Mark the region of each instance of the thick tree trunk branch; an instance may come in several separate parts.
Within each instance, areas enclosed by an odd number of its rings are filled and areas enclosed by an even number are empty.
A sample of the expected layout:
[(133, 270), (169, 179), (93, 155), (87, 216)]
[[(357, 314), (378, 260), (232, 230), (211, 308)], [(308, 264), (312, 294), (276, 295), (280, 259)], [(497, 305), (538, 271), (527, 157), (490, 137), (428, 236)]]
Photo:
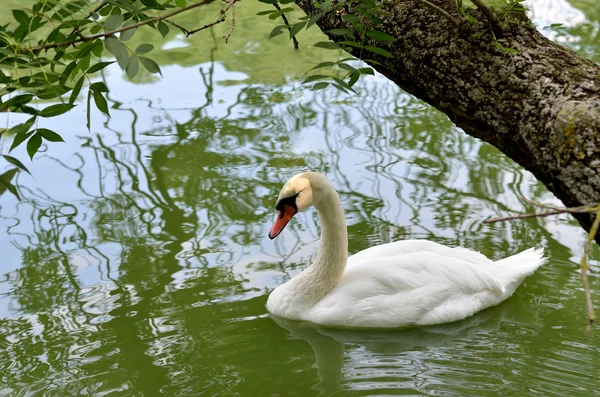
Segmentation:
[[(362, 57), (379, 61), (373, 67), (405, 90), (440, 110), (467, 133), (491, 144), (530, 171), (569, 208), (600, 201), (600, 67), (543, 37), (529, 22), (523, 14), (513, 14), (513, 23), (502, 23), (504, 46), (512, 48), (517, 52), (508, 52), (501, 49), (490, 35), (472, 35), (490, 28), (487, 19), (478, 9), (471, 11), (481, 25), (458, 29), (443, 15), (419, 4), (419, 0), (385, 0), (378, 4), (390, 15), (376, 28), (393, 35), (398, 40), (390, 42), (373, 41), (364, 36), (365, 44), (378, 46), (392, 53), (395, 57), (387, 58), (363, 51)], [(323, 31), (347, 26), (340, 13), (330, 12), (317, 22)], [(460, 18), (454, 0), (429, 0), (456, 18)], [(584, 228), (590, 230), (594, 214), (574, 214)], [(297, 4), (311, 15), (316, 13), (313, 0), (297, 0)], [(359, 56), (359, 49), (349, 49), (354, 55)], [(345, 37), (330, 36), (335, 42)]]

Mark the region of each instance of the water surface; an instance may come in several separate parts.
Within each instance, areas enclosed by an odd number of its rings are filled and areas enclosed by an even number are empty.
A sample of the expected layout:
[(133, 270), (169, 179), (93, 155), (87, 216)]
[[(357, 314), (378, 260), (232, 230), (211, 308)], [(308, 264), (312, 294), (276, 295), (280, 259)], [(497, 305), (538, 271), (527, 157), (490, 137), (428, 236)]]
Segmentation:
[[(298, 39), (306, 45), (296, 52), (284, 37), (267, 40), (273, 22), (255, 23), (256, 7), (239, 5), (237, 32), (227, 46), (220, 39), (228, 25), (187, 40), (172, 34), (162, 49), (151, 54), (162, 65), (163, 78), (143, 74), (130, 83), (117, 67), (109, 67), (102, 77), (110, 88), (111, 118), (93, 112), (91, 133), (85, 127), (85, 102), (68, 114), (43, 124), (62, 133), (67, 143), (48, 146), (28, 166), (33, 175), (18, 175), (22, 202), (5, 193), (0, 198), (1, 259), (0, 306), (0, 395), (13, 396), (199, 396), (368, 396), (372, 395), (517, 396), (590, 396), (600, 387), (596, 368), (600, 367), (599, 332), (585, 333), (586, 319), (578, 269), (585, 234), (568, 216), (486, 225), (487, 217), (533, 210), (518, 200), (519, 195), (546, 202), (559, 203), (533, 176), (490, 146), (463, 134), (442, 114), (405, 93), (379, 75), (361, 82), (358, 96), (306, 89), (297, 82), (310, 66), (338, 55), (309, 47), (323, 37), (316, 31), (303, 32)], [(424, 238), (452, 246), (462, 245), (498, 259), (535, 245), (545, 248), (549, 261), (502, 304), (458, 323), (410, 330), (382, 332), (338, 331), (272, 319), (263, 308), (270, 291), (309, 265), (318, 249), (318, 226), (314, 210), (298, 215), (277, 240), (267, 239), (278, 192), (287, 178), (305, 169), (324, 171), (339, 191), (347, 216), (351, 252), (399, 239)], [(562, 30), (545, 33), (597, 61), (600, 9), (595, 1), (534, 2), (538, 24), (564, 22)], [(132, 40), (147, 41), (157, 38), (140, 30)], [(22, 120), (18, 115), (2, 115), (9, 126)], [(184, 16), (182, 21), (191, 26), (198, 16)], [(24, 147), (15, 155), (25, 161)], [(11, 142), (2, 141), (3, 154)]]

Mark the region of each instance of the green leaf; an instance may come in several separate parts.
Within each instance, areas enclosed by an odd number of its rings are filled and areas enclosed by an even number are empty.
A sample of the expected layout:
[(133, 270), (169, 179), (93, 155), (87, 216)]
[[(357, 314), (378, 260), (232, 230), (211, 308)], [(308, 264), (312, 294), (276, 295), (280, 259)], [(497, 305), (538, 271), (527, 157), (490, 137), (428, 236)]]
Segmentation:
[(337, 49), (341, 48), (338, 44), (331, 42), (326, 42), (322, 41), (324, 42), (318, 42), (313, 45), (316, 47), (328, 49)]
[(519, 51), (513, 48), (502, 45), (499, 41), (495, 41), (495, 45), (501, 50), (505, 52), (512, 53), (518, 53)]
[(68, 64), (63, 71), (61, 75), (61, 79), (62, 81), (66, 81), (76, 67), (77, 65), (77, 60), (74, 60)]
[(93, 96), (96, 106), (99, 110), (105, 114), (110, 117), (108, 106), (106, 99), (104, 97), (101, 92), (92, 90), (93, 92)]
[(36, 130), (45, 140), (52, 142), (64, 142), (63, 138), (60, 135), (53, 131), (45, 128), (40, 128)]
[[(340, 79), (336, 77), (333, 77), (333, 80), (339, 85), (345, 89), (355, 92), (349, 84)], [(336, 86), (336, 84), (332, 84), (335, 86)]]
[(157, 63), (150, 59), (145, 57), (138, 57), (140, 62), (141, 62), (145, 69), (149, 71), (151, 73), (159, 73), (162, 77), (162, 73)]
[(30, 19), (26, 12), (22, 10), (18, 9), (16, 10), (12, 10), (13, 17), (14, 17), (17, 22), (19, 22), (20, 25), (27, 26), (29, 25), (29, 21)]
[(351, 87), (357, 82), (360, 76), (360, 71), (359, 73), (358, 71), (351, 74), (348, 83), (348, 85)]
[(85, 76), (81, 76), (77, 82), (73, 87), (73, 91), (71, 91), (71, 95), (69, 98), (69, 103), (74, 104), (77, 99), (78, 96), (81, 91), (81, 87), (83, 87), (83, 83), (85, 80)]
[(111, 4), (100, 9), (98, 12), (101, 16), (106, 16), (110, 14), (112, 10), (112, 8)]
[[(119, 37), (121, 41), (126, 41), (128, 40), (135, 35), (137, 28), (130, 28), (132, 29), (125, 30), (121, 32), (120, 31)], [(136, 21), (128, 21), (129, 26), (130, 25), (136, 23)]]
[(351, 40), (344, 40), (346, 41), (341, 41), (337, 44), (342, 45), (346, 45), (358, 48), (362, 48), (363, 47), (362, 44), (359, 43)]
[(348, 93), (348, 90), (347, 90), (343, 87), (338, 84), (334, 83), (331, 84), (340, 91), (344, 93)]
[(130, 57), (130, 58), (126, 68), (126, 73), (128, 77), (130, 80), (134, 78), (137, 74), (139, 70), (139, 62), (138, 57), (134, 56)]
[(14, 195), (20, 200), (18, 193), (15, 187), (11, 182), (14, 176), (18, 172), (18, 168), (13, 168), (0, 175), (0, 195), (4, 193), (7, 190), (11, 192)]
[(8, 109), (12, 107), (18, 107), (30, 102), (33, 98), (33, 95), (29, 94), (22, 94), (13, 97), (7, 101), (1, 104), (0, 105), (0, 109)]
[(105, 29), (108, 31), (112, 31), (120, 27), (123, 23), (124, 19), (123, 15), (117, 14), (113, 14), (108, 17), (105, 22)]
[(105, 84), (104, 82), (100, 81), (93, 83), (90, 85), (90, 89), (94, 90), (92, 91), (103, 92), (109, 92), (109, 90)]
[(186, 7), (187, 3), (186, 0), (175, 0), (175, 3), (178, 7), (182, 8)]
[(93, 91), (94, 90), (90, 89), (88, 91), (87, 103), (86, 118), (86, 125), (89, 132), (91, 129), (91, 99)]
[(310, 70), (312, 70), (325, 67), (329, 67), (335, 65), (335, 62), (331, 62), (327, 61), (328, 62), (322, 62), (315, 66)]
[(50, 117), (54, 117), (65, 113), (72, 109), (75, 105), (70, 103), (60, 103), (62, 104), (57, 104), (49, 106), (48, 106), (42, 110), (39, 114), (40, 116), (48, 118)]
[(328, 79), (331, 77), (328, 75), (311, 75), (303, 81), (303, 84), (318, 80), (324, 79)]
[(28, 169), (24, 166), (22, 162), (15, 158), (11, 156), (5, 155), (3, 155), (6, 161), (18, 167), (31, 175), (31, 174)]
[(111, 62), (100, 62), (96, 64), (91, 66), (85, 73), (88, 74), (94, 73), (103, 69), (109, 65), (114, 63), (114, 61), (109, 61)]
[(127, 56), (127, 48), (116, 38), (112, 36), (105, 38), (105, 47), (114, 55), (117, 60), (122, 57)]
[(275, 10), (264, 10), (266, 11), (261, 11), (256, 14), (257, 15), (269, 15), (275, 12), (278, 12)]
[(135, 53), (138, 54), (144, 54), (149, 52), (153, 50), (153, 46), (154, 45), (145, 43), (146, 44), (141, 44), (136, 48)]
[(352, 14), (346, 14), (342, 16), (342, 18), (344, 21), (349, 23), (356, 27), (356, 26), (359, 22), (359, 21), (358, 17)]
[(318, 15), (313, 15), (309, 20), (306, 27), (307, 29), (309, 28), (313, 25), (320, 19), (323, 14), (316, 14)]
[(327, 82), (319, 82), (314, 85), (313, 84), (312, 90), (320, 90), (325, 88), (329, 86), (329, 83)]
[(348, 29), (344, 28), (339, 28), (335, 29), (332, 29), (325, 32), (332, 35), (340, 36), (345, 35), (350, 31)]
[(393, 57), (393, 55), (389, 52), (385, 50), (378, 47), (372, 46), (365, 46), (364, 49), (365, 49), (376, 54), (382, 55), (388, 57)]
[(101, 39), (97, 39), (96, 41), (95, 39), (94, 45), (92, 48), (92, 52), (96, 57), (100, 58), (104, 49), (104, 47), (103, 43)]
[(271, 14), (270, 14), (268, 18), (271, 20), (275, 20), (276, 19), (282, 15), (282, 13), (281, 11), (277, 11), (275, 12)]
[(23, 132), (18, 134), (14, 137), (13, 142), (9, 151), (10, 152), (31, 136), (33, 133), (32, 131), (30, 132)]
[(290, 39), (296, 35), (306, 24), (306, 22), (300, 22), (291, 26), (290, 31)]
[(36, 133), (28, 140), (27, 145), (27, 152), (31, 158), (29, 159), (33, 159), (33, 156), (36, 154), (40, 147), (42, 143), (42, 139), (41, 135)]
[(350, 65), (343, 63), (339, 63), (338, 66), (342, 69), (352, 72), (357, 72), (357, 69), (353, 67)]
[(43, 89), (37, 92), (37, 97), (41, 99), (47, 100), (56, 98), (60, 97), (70, 90), (70, 88), (64, 85), (60, 86), (55, 86), (50, 85)]
[(359, 68), (358, 71), (362, 74), (374, 75), (374, 70), (371, 68), (366, 67), (364, 68)]
[(271, 39), (283, 33), (283, 29), (287, 26), (283, 25), (278, 25), (280, 26), (276, 26), (271, 32), (269, 36), (270, 40)]
[(31, 133), (27, 133), (35, 121), (36, 120), (36, 116), (29, 118), (25, 123), (19, 124), (11, 128), (8, 132), (8, 134), (14, 133), (15, 135), (9, 151), (10, 152), (31, 135)]
[(371, 30), (366, 32), (366, 36), (374, 40), (383, 41), (393, 41), (397, 39), (393, 36), (383, 32), (374, 30)]
[(164, 39), (168, 34), (169, 32), (169, 26), (165, 23), (163, 21), (159, 21), (157, 25), (157, 28), (160, 33)]

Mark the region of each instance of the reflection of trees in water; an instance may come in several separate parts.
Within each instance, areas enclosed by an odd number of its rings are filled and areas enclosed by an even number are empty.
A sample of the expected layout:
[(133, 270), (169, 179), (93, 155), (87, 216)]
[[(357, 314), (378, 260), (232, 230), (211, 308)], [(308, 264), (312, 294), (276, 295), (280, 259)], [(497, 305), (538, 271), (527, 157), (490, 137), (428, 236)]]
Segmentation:
[[(131, 129), (126, 132), (108, 122), (105, 135), (89, 137), (83, 150), (94, 155), (74, 154), (80, 164), (73, 167), (56, 158), (57, 166), (77, 176), (81, 200), (65, 203), (24, 187), (21, 214), (30, 207), (33, 232), (24, 237), (22, 266), (6, 277), (11, 289), (5, 296), (18, 307), (21, 318), (1, 320), (0, 384), (17, 386), (17, 381), (69, 395), (88, 386), (92, 392), (133, 388), (147, 395), (193, 393), (200, 389), (225, 393), (240, 386), (243, 379), (254, 379), (256, 390), (281, 390), (293, 370), (299, 393), (311, 388), (317, 373), (305, 364), (313, 359), (302, 343), (291, 344), (269, 319), (263, 319), (265, 296), (246, 280), (263, 272), (300, 268), (308, 264), (315, 253), (302, 251), (306, 244), (318, 237), (314, 218), (299, 218), (286, 234), (287, 244), (277, 243), (273, 246), (288, 257), (285, 262), (261, 247), (275, 197), (285, 179), (310, 164), (329, 172), (347, 208), (352, 251), (404, 237), (434, 238), (442, 243), (466, 245), (485, 252), (488, 247), (498, 248), (510, 232), (511, 241), (533, 244), (552, 237), (539, 228), (532, 237), (524, 226), (507, 223), (485, 231), (478, 214), (508, 210), (497, 195), (519, 188), (525, 182), (503, 183), (523, 174), (517, 167), (496, 152), (456, 131), (438, 114), (384, 83), (363, 86), (363, 97), (335, 105), (320, 92), (307, 101), (271, 93), (268, 87), (245, 87), (222, 118), (211, 116), (211, 80), (208, 72), (206, 105), (190, 111), (187, 122), (177, 123), (167, 110), (150, 105), (144, 111), (169, 123), (138, 133), (138, 111), (120, 104), (113, 112), (132, 115)], [(293, 142), (308, 132), (322, 134), (328, 149), (308, 155), (294, 153)], [(97, 264), (101, 282), (90, 285), (81, 276), (82, 269)], [(297, 356), (298, 361), (290, 364), (278, 349), (278, 344), (292, 350), (285, 357)], [(241, 274), (235, 264), (247, 262), (252, 275)], [(97, 175), (89, 174), (93, 162)], [(355, 155), (362, 163), (352, 163)]]

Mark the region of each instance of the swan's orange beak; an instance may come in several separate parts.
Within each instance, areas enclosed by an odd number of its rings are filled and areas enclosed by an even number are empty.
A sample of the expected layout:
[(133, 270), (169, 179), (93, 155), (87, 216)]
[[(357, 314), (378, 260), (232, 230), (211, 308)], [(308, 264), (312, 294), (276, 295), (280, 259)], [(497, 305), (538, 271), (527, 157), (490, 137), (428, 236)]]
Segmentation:
[(291, 206), (287, 205), (283, 205), (278, 214), (273, 225), (270, 230), (268, 235), (271, 240), (278, 236), (285, 227), (292, 217), (296, 214), (297, 210)]

